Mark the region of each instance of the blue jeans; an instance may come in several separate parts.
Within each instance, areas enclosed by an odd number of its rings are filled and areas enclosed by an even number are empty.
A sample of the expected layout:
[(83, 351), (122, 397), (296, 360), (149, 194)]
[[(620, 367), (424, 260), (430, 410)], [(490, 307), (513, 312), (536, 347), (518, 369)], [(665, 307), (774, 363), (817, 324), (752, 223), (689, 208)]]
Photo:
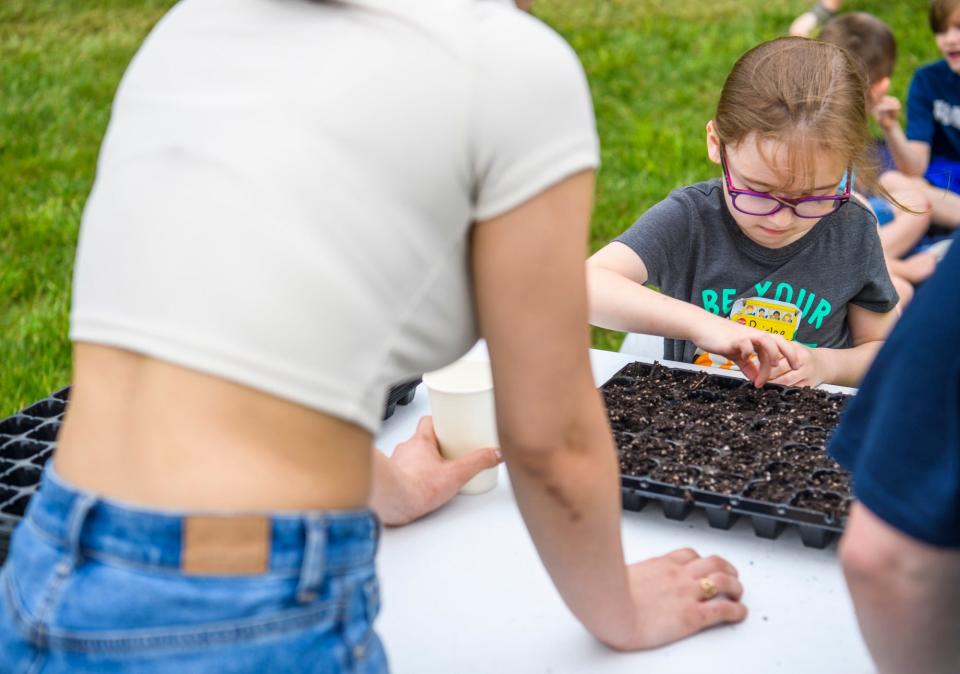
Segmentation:
[[(243, 518), (213, 517), (139, 509), (104, 500), (66, 485), (49, 466), (24, 518), (14, 532), (9, 557), (0, 574), (0, 671), (6, 674), (166, 672), (189, 673), (273, 672), (380, 673), (388, 670), (384, 650), (371, 625), (379, 610), (379, 591), (374, 565), (380, 525), (370, 511), (310, 511), (251, 518), (263, 524), (253, 548), (233, 539), (222, 545), (218, 527)], [(214, 563), (231, 563), (231, 550), (262, 550), (260, 573), (234, 574), (198, 574), (183, 562), (196, 550), (213, 554)], [(191, 522), (206, 520), (203, 537), (187, 537)]]

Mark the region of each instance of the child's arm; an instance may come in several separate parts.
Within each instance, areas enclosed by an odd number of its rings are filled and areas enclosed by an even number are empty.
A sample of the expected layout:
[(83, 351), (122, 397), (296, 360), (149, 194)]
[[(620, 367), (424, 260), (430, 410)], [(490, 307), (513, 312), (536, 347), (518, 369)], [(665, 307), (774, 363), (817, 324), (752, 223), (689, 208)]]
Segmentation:
[(800, 366), (781, 374), (781, 369), (775, 370), (772, 382), (792, 386), (816, 386), (823, 383), (854, 387), (858, 386), (899, 315), (898, 308), (881, 314), (849, 303), (847, 319), (854, 345), (850, 348), (812, 348), (799, 345)]
[(900, 277), (911, 284), (916, 285), (928, 279), (936, 269), (937, 260), (935, 255), (924, 250), (905, 259), (887, 258), (888, 272), (893, 276)]
[(884, 134), (888, 149), (898, 169), (905, 174), (918, 177), (924, 174), (929, 164), (930, 158), (930, 144), (920, 141), (908, 140), (899, 122), (901, 104), (897, 99), (891, 96), (885, 96), (881, 102), (872, 110), (873, 114)]
[[(644, 287), (648, 277), (647, 269), (640, 257), (624, 243), (613, 242), (594, 254), (587, 262), (587, 278), (591, 324), (611, 329), (651, 334), (691, 341), (699, 347), (733, 360), (758, 387), (768, 381), (770, 370), (784, 358), (789, 362), (800, 365), (795, 356), (797, 346), (778, 336), (741, 325), (713, 314), (690, 303), (672, 298)], [(750, 358), (755, 352), (759, 357), (759, 365)]]

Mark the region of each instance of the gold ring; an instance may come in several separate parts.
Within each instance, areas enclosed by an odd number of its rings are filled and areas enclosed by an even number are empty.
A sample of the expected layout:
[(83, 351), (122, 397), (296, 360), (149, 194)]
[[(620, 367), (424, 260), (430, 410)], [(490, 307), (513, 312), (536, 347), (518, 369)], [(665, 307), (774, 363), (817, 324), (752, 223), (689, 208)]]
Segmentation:
[(719, 591), (715, 583), (707, 577), (702, 577), (699, 581), (702, 597), (703, 600), (709, 600), (718, 595)]

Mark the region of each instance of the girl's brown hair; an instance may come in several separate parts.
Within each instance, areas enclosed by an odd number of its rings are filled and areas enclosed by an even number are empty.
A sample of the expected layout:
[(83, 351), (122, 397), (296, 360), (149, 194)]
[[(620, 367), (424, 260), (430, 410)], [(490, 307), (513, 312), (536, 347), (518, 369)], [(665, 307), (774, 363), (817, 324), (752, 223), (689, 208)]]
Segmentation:
[(747, 52), (737, 61), (727, 78), (720, 97), (715, 118), (715, 128), (721, 144), (736, 145), (751, 135), (758, 144), (762, 141), (776, 141), (786, 145), (788, 174), (779, 189), (800, 188), (804, 194), (813, 190), (817, 157), (828, 154), (854, 169), (858, 184), (865, 184), (889, 199), (889, 194), (877, 183), (878, 165), (870, 150), (871, 139), (865, 102), (867, 86), (862, 67), (843, 49), (835, 45), (797, 37), (784, 37), (760, 44)]

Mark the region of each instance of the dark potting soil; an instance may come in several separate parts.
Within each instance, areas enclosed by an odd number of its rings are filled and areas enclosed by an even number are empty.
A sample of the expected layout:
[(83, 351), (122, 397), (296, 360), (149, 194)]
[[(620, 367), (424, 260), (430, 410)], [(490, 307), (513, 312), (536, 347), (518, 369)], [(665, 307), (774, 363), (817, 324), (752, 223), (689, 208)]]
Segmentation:
[(825, 447), (849, 396), (806, 388), (791, 388), (769, 385), (759, 390), (744, 380), (639, 363), (630, 364), (602, 387), (619, 455), (621, 473), (708, 492), (818, 511), (837, 518), (847, 513), (851, 499), (848, 473), (826, 454)]

